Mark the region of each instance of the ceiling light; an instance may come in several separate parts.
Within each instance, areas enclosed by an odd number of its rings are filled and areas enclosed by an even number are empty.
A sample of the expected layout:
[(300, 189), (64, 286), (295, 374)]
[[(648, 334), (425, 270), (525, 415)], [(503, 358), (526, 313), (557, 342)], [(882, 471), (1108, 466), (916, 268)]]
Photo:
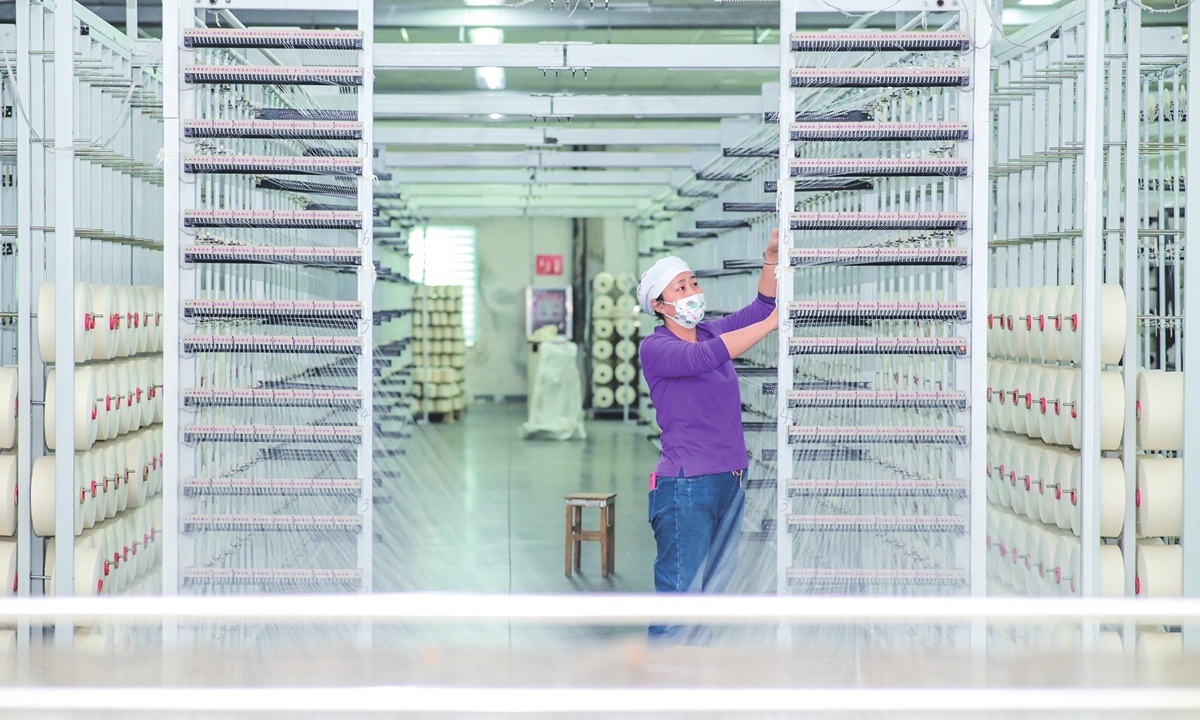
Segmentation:
[(504, 32), (502, 29), (489, 27), (481, 27), (468, 30), (468, 36), (471, 43), (476, 44), (493, 45), (502, 44), (504, 41)]
[(504, 115), (497, 113), (493, 113), (488, 116), (488, 117), (493, 120), (497, 120), (501, 119)]
[(1018, 0), (1018, 5), (1023, 6), (1048, 6), (1058, 4), (1059, 0)]
[(476, 69), (476, 84), (480, 89), (495, 90), (502, 90), (506, 87), (505, 74), (505, 69), (497, 67), (482, 67)]

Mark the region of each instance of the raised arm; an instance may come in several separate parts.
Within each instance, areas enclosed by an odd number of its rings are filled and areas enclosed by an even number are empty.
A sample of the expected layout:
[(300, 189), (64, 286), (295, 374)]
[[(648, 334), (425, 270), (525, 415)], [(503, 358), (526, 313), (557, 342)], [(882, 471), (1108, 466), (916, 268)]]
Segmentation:
[(772, 231), (763, 258), (764, 262), (758, 285), (758, 293), (766, 297), (775, 298), (777, 293), (776, 272), (778, 261), (778, 227)]
[(655, 335), (645, 338), (640, 349), (640, 357), (643, 370), (648, 380), (653, 377), (691, 377), (713, 371), (730, 359), (741, 356), (778, 327), (777, 312), (772, 310), (766, 318), (741, 328), (724, 333), (707, 341), (693, 343)]
[(766, 318), (775, 307), (776, 287), (776, 269), (778, 261), (778, 231), (776, 228), (772, 233), (764, 255), (764, 261), (758, 285), (758, 297), (745, 307), (725, 317), (710, 321), (710, 326), (714, 334), (721, 334), (745, 328)]
[(735, 358), (742, 355), (772, 332), (778, 328), (778, 309), (776, 308), (764, 319), (741, 328), (720, 335), (719, 339), (724, 343), (731, 358)]

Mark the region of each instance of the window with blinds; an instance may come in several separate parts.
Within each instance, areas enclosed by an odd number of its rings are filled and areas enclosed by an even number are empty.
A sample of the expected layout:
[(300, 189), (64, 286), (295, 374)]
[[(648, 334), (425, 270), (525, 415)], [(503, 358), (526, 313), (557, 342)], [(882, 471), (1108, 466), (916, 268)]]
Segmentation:
[(428, 226), (423, 228), (415, 228), (410, 232), (408, 247), (411, 254), (410, 275), (413, 280), (428, 285), (458, 285), (463, 287), (463, 314), (465, 343), (469, 346), (474, 344), (476, 336), (476, 308), (475, 303), (476, 281), (476, 229), (472, 227), (448, 226)]

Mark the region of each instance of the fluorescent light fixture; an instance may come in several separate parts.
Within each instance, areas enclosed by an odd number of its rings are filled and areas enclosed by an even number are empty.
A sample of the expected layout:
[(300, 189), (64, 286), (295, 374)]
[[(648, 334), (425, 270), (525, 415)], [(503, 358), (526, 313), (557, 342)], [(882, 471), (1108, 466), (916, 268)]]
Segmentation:
[(476, 69), (476, 83), (478, 88), (490, 90), (502, 90), (506, 87), (505, 72), (504, 68), (494, 67), (482, 67)]
[(1021, 6), (1049, 6), (1058, 4), (1061, 0), (1019, 0), (1017, 4)]
[(488, 116), (488, 117), (493, 120), (497, 120), (502, 119), (503, 115), (499, 113), (493, 113)]
[(468, 32), (469, 41), (473, 44), (495, 45), (504, 43), (504, 32), (502, 29), (489, 27), (472, 28)]

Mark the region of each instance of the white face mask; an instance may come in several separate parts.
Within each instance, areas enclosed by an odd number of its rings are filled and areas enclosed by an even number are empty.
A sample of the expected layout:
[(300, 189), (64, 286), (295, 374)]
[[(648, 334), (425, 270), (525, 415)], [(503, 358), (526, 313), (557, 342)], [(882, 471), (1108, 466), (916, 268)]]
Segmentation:
[(699, 293), (681, 299), (671, 303), (677, 312), (674, 316), (665, 315), (668, 319), (672, 320), (684, 328), (689, 329), (696, 327), (704, 318), (706, 309), (704, 294)]

